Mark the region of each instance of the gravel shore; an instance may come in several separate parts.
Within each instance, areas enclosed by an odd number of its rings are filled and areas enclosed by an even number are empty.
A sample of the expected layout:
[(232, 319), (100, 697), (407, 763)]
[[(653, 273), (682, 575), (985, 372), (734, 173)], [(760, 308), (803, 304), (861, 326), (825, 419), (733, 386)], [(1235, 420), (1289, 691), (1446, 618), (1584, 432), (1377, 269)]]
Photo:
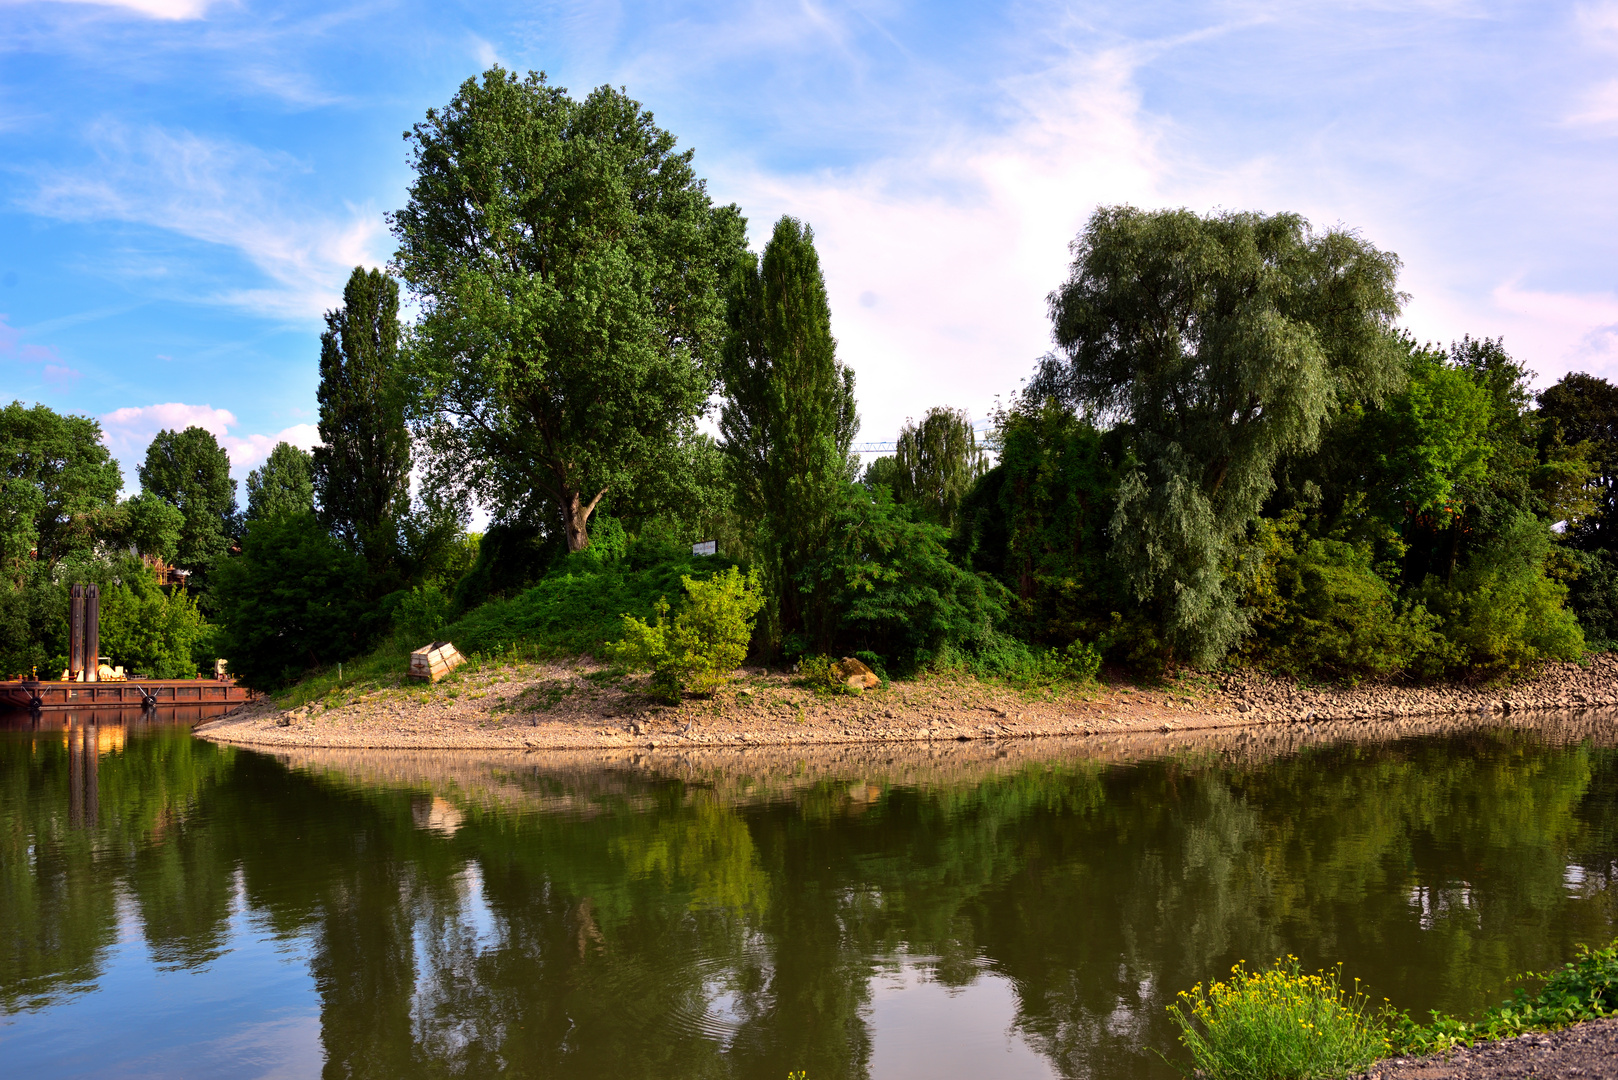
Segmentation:
[(825, 745), (1136, 734), (1352, 721), (1381, 722), (1438, 716), (1514, 714), (1618, 706), (1618, 655), (1608, 653), (1581, 664), (1552, 665), (1532, 680), (1505, 687), (1452, 684), (1427, 688), (1366, 684), (1354, 688), (1314, 687), (1250, 672), (1187, 675), (1152, 687), (1113, 682), (1059, 694), (1022, 691), (969, 678), (932, 675), (851, 696), (822, 694), (794, 685), (788, 674), (748, 669), (715, 697), (663, 707), (644, 697), (645, 676), (620, 679), (590, 660), (465, 668), (438, 685), (406, 684), (283, 710), (266, 698), (197, 728), (198, 736), (220, 742), (270, 748), (552, 749)]
[(1618, 1018), (1607, 1018), (1574, 1025), (1558, 1032), (1532, 1033), (1456, 1050), (1448, 1054), (1415, 1059), (1390, 1059), (1379, 1063), (1357, 1080), (1502, 1080), (1531, 1077), (1540, 1080), (1583, 1080), (1618, 1078)]

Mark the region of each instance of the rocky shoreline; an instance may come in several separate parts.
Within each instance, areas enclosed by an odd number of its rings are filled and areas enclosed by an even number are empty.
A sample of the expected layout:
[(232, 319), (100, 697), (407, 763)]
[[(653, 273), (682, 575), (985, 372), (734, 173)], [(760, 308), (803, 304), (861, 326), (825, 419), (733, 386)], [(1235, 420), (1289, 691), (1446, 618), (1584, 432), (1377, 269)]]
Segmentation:
[(285, 711), (266, 698), (195, 730), (200, 737), (223, 743), (270, 748), (601, 750), (618, 748), (788, 746), (932, 742), (1179, 733), (1198, 730), (1353, 721), (1377, 723), (1423, 717), (1506, 715), (1618, 706), (1618, 656), (1607, 652), (1581, 663), (1550, 665), (1533, 679), (1507, 686), (1452, 684), (1422, 688), (1368, 683), (1354, 688), (1308, 685), (1255, 672), (1189, 673), (1149, 687), (1111, 679), (1081, 691), (1022, 691), (965, 677), (934, 675), (849, 695), (832, 695), (797, 686), (787, 674), (751, 669), (714, 697), (664, 707), (645, 697), (645, 677), (620, 679), (586, 657), (572, 662), (524, 663), (461, 670), (437, 685), (407, 683), (342, 695)]

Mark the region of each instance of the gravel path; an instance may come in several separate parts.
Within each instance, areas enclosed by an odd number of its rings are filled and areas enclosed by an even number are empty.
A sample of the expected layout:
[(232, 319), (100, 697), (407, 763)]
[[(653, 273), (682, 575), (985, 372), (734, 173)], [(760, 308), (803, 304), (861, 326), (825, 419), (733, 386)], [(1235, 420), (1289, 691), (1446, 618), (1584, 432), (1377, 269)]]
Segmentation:
[(1481, 1044), (1442, 1055), (1416, 1059), (1389, 1059), (1362, 1075), (1361, 1080), (1501, 1080), (1532, 1077), (1541, 1080), (1589, 1080), (1593, 1078), (1618, 1078), (1618, 1018), (1608, 1018), (1575, 1025), (1557, 1032), (1531, 1034)]

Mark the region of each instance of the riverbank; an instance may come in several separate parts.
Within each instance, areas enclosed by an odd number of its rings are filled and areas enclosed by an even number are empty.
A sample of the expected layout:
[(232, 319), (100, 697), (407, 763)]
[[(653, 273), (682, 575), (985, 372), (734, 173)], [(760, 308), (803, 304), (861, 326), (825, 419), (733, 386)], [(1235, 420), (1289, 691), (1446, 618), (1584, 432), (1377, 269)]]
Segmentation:
[(1252, 672), (1187, 675), (1150, 686), (1106, 681), (1081, 689), (1020, 689), (965, 677), (933, 675), (852, 695), (830, 694), (795, 685), (791, 675), (751, 668), (713, 698), (662, 706), (645, 697), (646, 676), (618, 677), (595, 661), (502, 664), (463, 669), (437, 685), (409, 684), (343, 692), (285, 711), (266, 698), (197, 729), (198, 736), (218, 742), (271, 748), (600, 750), (614, 748), (792, 746), (1114, 736), (1345, 721), (1389, 722), (1412, 718), (1618, 706), (1618, 655), (1606, 652), (1583, 663), (1550, 665), (1535, 679), (1507, 686), (1312, 686)]
[(1418, 1058), (1384, 1059), (1357, 1080), (1505, 1080), (1529, 1076), (1538, 1080), (1589, 1080), (1618, 1078), (1618, 1017), (1587, 1021), (1553, 1032), (1537, 1032), (1456, 1049), (1447, 1054)]

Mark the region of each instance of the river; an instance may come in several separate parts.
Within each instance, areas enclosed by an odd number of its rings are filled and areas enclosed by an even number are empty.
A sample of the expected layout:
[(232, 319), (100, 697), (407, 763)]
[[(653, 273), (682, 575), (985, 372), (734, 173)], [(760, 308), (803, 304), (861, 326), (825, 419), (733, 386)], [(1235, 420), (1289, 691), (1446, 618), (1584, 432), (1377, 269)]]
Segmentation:
[(899, 1078), (1173, 1077), (1180, 1056), (1166, 1007), (1191, 984), (1290, 952), (1309, 969), (1343, 963), (1345, 977), (1419, 1015), (1432, 1007), (1466, 1014), (1509, 995), (1514, 973), (1547, 967), (1618, 934), (1618, 721), (1589, 712), (1509, 727), (1327, 729), (1151, 742), (1008, 743), (755, 753), (581, 755), (335, 752), (270, 755), (193, 740), (183, 719), (91, 724), (15, 716), (0, 722), (0, 1061), (7, 1076), (724, 1078)]

